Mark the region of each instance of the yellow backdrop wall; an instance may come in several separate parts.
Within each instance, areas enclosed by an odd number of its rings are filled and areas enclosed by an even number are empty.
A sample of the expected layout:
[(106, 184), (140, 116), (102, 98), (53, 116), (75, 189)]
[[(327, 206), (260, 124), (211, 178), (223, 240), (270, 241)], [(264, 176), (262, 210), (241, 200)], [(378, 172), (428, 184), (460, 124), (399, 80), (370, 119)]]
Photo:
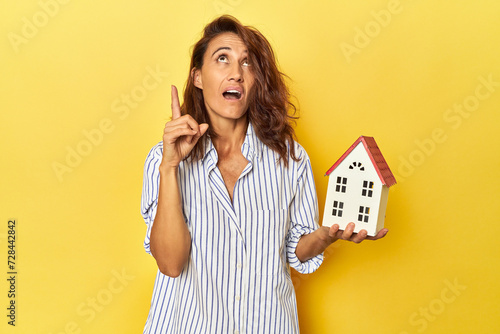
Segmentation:
[[(303, 333), (491, 333), (500, 332), (498, 298), (500, 294), (498, 193), (500, 98), (500, 3), (496, 1), (418, 1), (414, 0), (338, 1), (271, 1), (225, 0), (185, 1), (114, 1), (24, 0), (0, 4), (0, 114), (1, 152), (0, 230), (2, 274), (0, 289), (1, 333), (140, 333), (147, 316), (156, 268), (154, 260), (143, 251), (144, 224), (139, 212), (143, 163), (148, 150), (161, 139), (163, 126), (170, 116), (169, 85), (183, 86), (188, 72), (189, 52), (205, 24), (226, 12), (261, 30), (273, 44), (283, 71), (292, 78), (290, 86), (299, 103), (301, 117), (297, 126), (298, 139), (311, 156), (322, 215), (328, 179), (322, 175), (359, 135), (374, 136), (399, 183), (390, 191), (386, 225), (390, 231), (385, 240), (357, 245), (339, 241), (327, 250), (323, 266), (313, 275), (292, 274), (298, 297), (300, 327)], [(15, 301), (15, 327), (7, 323)], [(9, 220), (15, 220), (16, 228), (9, 228)], [(15, 247), (9, 242), (16, 232)]]

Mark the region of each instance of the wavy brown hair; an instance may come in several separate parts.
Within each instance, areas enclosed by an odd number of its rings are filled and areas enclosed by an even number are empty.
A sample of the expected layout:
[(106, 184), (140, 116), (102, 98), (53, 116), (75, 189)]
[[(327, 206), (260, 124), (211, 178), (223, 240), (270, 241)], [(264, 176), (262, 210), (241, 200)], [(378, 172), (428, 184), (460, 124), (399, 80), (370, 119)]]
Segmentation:
[[(194, 86), (194, 69), (201, 69), (203, 65), (203, 57), (211, 40), (219, 34), (229, 32), (234, 33), (239, 36), (248, 49), (251, 68), (255, 77), (255, 81), (247, 112), (248, 119), (252, 124), (256, 134), (263, 143), (279, 154), (284, 163), (288, 166), (288, 149), (293, 160), (297, 161), (294, 146), (295, 134), (292, 124), (297, 118), (295, 105), (290, 101), (291, 97), (287, 86), (284, 80), (286, 76), (278, 68), (275, 56), (270, 44), (264, 36), (255, 28), (248, 26), (244, 26), (234, 17), (227, 15), (222, 15), (206, 26), (202, 37), (194, 46), (191, 59), (190, 70), (184, 93), (184, 101), (181, 107), (181, 114), (189, 114), (199, 123), (207, 123), (211, 125), (205, 105), (202, 90)], [(195, 160), (203, 157), (204, 149), (204, 140), (199, 140), (188, 156)], [(210, 126), (207, 132), (209, 136), (213, 137), (217, 135)]]

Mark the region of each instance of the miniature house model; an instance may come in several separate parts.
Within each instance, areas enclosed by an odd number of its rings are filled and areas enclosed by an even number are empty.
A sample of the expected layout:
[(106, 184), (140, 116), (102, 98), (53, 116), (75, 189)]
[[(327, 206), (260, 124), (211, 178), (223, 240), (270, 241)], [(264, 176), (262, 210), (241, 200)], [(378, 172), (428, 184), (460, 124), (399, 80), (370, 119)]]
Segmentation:
[(374, 139), (370, 137), (360, 136), (355, 142), (326, 173), (329, 178), (323, 222), (323, 226), (331, 226), (337, 223), (342, 231), (351, 222), (355, 223), (355, 234), (363, 229), (367, 230), (369, 236), (374, 236), (383, 228), (388, 197), (389, 187), (396, 184), (396, 180), (389, 168)]

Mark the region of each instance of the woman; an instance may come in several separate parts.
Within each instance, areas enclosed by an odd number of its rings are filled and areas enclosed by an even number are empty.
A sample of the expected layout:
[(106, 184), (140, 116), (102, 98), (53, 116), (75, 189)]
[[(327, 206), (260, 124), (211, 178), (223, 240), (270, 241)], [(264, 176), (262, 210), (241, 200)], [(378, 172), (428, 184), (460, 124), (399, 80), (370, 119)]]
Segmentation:
[[(177, 89), (172, 85), (172, 120), (166, 124), (162, 141), (153, 148), (146, 159), (142, 203), (142, 213), (147, 225), (145, 248), (156, 260), (159, 269), (156, 279), (151, 306), (144, 333), (299, 333), (295, 294), (290, 275), (290, 266), (302, 273), (311, 273), (320, 266), (324, 249), (338, 238), (358, 242), (366, 238), (366, 231), (353, 234), (354, 224), (339, 232), (338, 226), (318, 228), (317, 200), (310, 162), (305, 150), (295, 141), (289, 110), (295, 108), (289, 101), (289, 94), (268, 41), (254, 28), (243, 26), (231, 16), (222, 16), (206, 26), (203, 36), (194, 48), (182, 108), (179, 104)], [(388, 230), (383, 230), (374, 239), (382, 237)]]

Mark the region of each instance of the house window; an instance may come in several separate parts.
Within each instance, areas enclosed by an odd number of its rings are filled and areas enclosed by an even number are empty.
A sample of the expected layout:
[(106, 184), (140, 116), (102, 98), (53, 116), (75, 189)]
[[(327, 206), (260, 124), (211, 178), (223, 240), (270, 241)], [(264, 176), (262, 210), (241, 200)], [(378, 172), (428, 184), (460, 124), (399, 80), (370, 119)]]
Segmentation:
[(368, 222), (370, 209), (369, 207), (360, 206), (358, 217), (358, 221), (367, 223)]
[(360, 162), (353, 162), (349, 167), (349, 169), (353, 169), (358, 168), (361, 170), (359, 171), (364, 171), (364, 168)]
[(346, 191), (347, 178), (338, 176), (336, 182), (336, 192), (340, 192), (345, 193)]
[(374, 182), (368, 181), (363, 181), (362, 196), (368, 197), (372, 197), (373, 195), (373, 190)]
[(333, 205), (333, 209), (332, 214), (333, 216), (342, 217), (342, 215), (344, 204), (343, 202), (335, 201), (334, 201)]

